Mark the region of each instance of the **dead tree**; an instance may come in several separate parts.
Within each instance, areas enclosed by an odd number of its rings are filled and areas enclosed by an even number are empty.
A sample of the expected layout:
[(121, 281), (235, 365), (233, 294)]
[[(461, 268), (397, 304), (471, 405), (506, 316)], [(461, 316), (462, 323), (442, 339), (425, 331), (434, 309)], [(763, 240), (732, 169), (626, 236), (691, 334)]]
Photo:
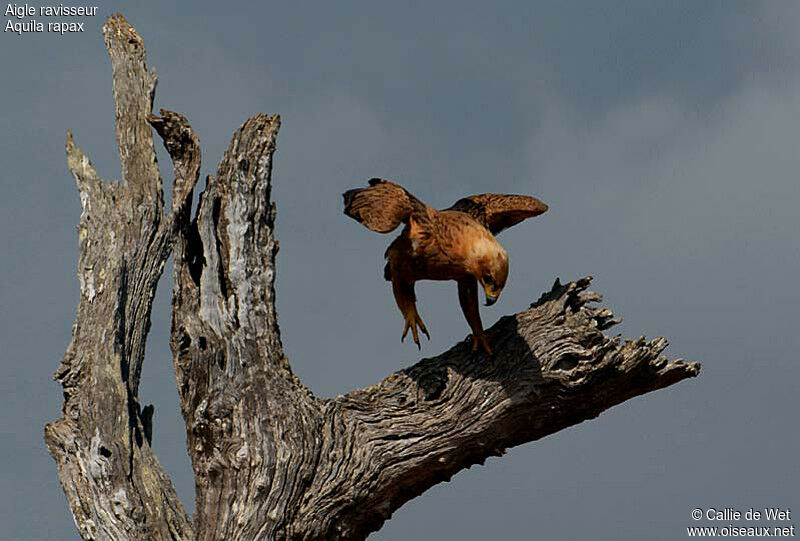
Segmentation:
[[(66, 158), (79, 192), (82, 209), (78, 231), (80, 300), (70, 345), (55, 376), (64, 389), (63, 417), (45, 427), (45, 438), (81, 537), (85, 539), (138, 540), (183, 540), (362, 539), (380, 527), (398, 507), (435, 484), (514, 445), (538, 439), (590, 418), (621, 402), (699, 374), (699, 365), (664, 358), (665, 339), (628, 341), (607, 338), (602, 332), (618, 322), (609, 310), (592, 306), (601, 297), (587, 290), (590, 278), (555, 285), (526, 311), (502, 318), (492, 327), (495, 355), (491, 360), (471, 352), (468, 341), (391, 375), (377, 385), (332, 399), (316, 398), (293, 374), (281, 344), (274, 299), (276, 240), (273, 234), (275, 207), (270, 198), (272, 161), (280, 119), (260, 114), (248, 119), (235, 134), (215, 176), (208, 178), (195, 217), (191, 217), (192, 195), (200, 169), (200, 145), (186, 118), (174, 112), (150, 113), (157, 79), (146, 67), (143, 40), (121, 15), (114, 15), (102, 29), (111, 60), (117, 138), (122, 164), (122, 181), (105, 183), (67, 133)], [(196, 514), (191, 521), (151, 449), (153, 408), (139, 405), (138, 391), (154, 293), (169, 254), (175, 261), (171, 340), (178, 391), (196, 483)], [(175, 173), (171, 208), (164, 208), (161, 179), (154, 152), (153, 129), (160, 135), (172, 159)]]

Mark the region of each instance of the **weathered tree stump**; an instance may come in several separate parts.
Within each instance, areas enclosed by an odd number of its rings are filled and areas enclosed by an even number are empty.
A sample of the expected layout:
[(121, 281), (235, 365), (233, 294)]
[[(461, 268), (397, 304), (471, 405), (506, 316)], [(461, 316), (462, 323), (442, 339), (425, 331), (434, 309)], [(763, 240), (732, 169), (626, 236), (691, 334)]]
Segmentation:
[[(628, 341), (607, 338), (602, 332), (617, 323), (610, 310), (594, 307), (600, 296), (587, 290), (591, 278), (555, 285), (526, 311), (500, 319), (492, 328), (494, 358), (472, 353), (467, 341), (388, 377), (377, 385), (333, 399), (316, 398), (294, 375), (283, 352), (274, 301), (275, 257), (279, 247), (273, 233), (275, 207), (270, 198), (272, 160), (280, 123), (278, 116), (255, 115), (236, 132), (215, 176), (208, 178), (194, 219), (191, 215), (192, 194), (200, 169), (200, 145), (185, 116), (166, 111), (151, 115), (156, 78), (146, 67), (143, 41), (122, 15), (114, 15), (102, 27), (112, 66), (117, 136), (124, 178), (116, 184), (102, 181), (68, 132), (66, 147), (68, 164), (77, 185), (83, 210), (78, 228), (80, 301), (72, 340), (56, 376), (64, 391), (63, 417), (45, 427), (45, 438), (80, 533), (84, 539), (151, 540), (362, 539), (377, 529), (405, 502), (461, 470), (522, 443), (535, 440), (591, 418), (615, 404), (699, 374), (699, 365), (661, 357), (665, 339)], [(188, 447), (196, 479), (196, 516), (189, 519), (151, 449), (153, 408), (139, 405), (138, 390), (154, 293), (169, 254), (175, 261), (171, 342)], [(175, 176), (171, 209), (165, 210), (151, 127), (159, 133), (173, 161)]]

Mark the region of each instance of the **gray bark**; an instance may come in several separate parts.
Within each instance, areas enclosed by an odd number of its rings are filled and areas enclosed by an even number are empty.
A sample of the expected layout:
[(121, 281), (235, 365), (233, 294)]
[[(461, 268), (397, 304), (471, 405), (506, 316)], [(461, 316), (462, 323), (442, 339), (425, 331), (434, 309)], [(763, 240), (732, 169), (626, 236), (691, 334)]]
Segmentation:
[[(587, 290), (590, 278), (555, 286), (524, 312), (501, 318), (490, 330), (495, 357), (473, 354), (466, 340), (440, 355), (388, 376), (377, 385), (332, 399), (317, 398), (295, 377), (283, 352), (275, 307), (275, 206), (270, 197), (272, 160), (281, 119), (259, 114), (249, 119), (235, 134), (215, 176), (208, 178), (194, 219), (190, 203), (200, 167), (200, 145), (185, 116), (166, 111), (151, 115), (155, 76), (146, 69), (142, 39), (119, 14), (108, 20), (102, 31), (111, 56), (118, 139), (123, 168), (121, 183), (103, 183), (68, 133), (67, 160), (78, 187), (83, 208), (79, 228), (79, 277), (81, 296), (71, 344), (56, 375), (64, 389), (63, 417), (45, 427), (45, 438), (80, 533), (83, 539), (146, 540), (362, 539), (377, 529), (405, 502), (461, 470), (522, 443), (538, 439), (588, 419), (625, 400), (699, 374), (699, 364), (661, 357), (665, 339), (628, 341), (607, 338), (602, 332), (617, 323), (610, 311), (594, 305), (601, 297)], [(196, 515), (190, 522), (150, 447), (152, 407), (140, 408), (138, 390), (154, 290), (171, 250), (175, 261), (171, 344), (188, 449), (196, 479)], [(175, 169), (172, 209), (165, 211), (150, 126), (162, 137)]]
[[(117, 139), (122, 166), (122, 181), (115, 183), (103, 183), (68, 131), (66, 146), (67, 161), (79, 192), (82, 210), (78, 228), (80, 301), (69, 347), (55, 377), (62, 384), (64, 396), (63, 417), (45, 427), (45, 441), (59, 469), (59, 476), (81, 536), (85, 539), (192, 539), (191, 525), (170, 482), (147, 443), (153, 408), (140, 408), (138, 390), (153, 297), (174, 237), (175, 212), (164, 212), (160, 174), (155, 159), (151, 127), (148, 123), (157, 77), (146, 68), (143, 41), (121, 16), (113, 16), (102, 29), (111, 60)], [(177, 206), (190, 204), (191, 187), (176, 182), (174, 195)]]

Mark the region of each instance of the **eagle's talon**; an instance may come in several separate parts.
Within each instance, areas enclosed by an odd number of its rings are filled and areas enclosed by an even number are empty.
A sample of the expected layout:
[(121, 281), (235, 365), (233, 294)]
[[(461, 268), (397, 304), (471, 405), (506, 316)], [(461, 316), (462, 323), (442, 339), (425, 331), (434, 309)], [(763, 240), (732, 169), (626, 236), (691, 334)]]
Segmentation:
[(413, 310), (408, 312), (405, 317), (405, 324), (401, 340), (402, 343), (408, 334), (409, 329), (411, 330), (414, 343), (415, 343), (421, 351), (421, 347), (418, 330), (421, 330), (430, 341), (430, 336), (421, 318), (414, 308)]
[(478, 335), (472, 334), (472, 352), (475, 353), (478, 351), (479, 347), (490, 357), (494, 354), (493, 353), (488, 343), (487, 337), (485, 333), (482, 333)]
[(419, 326), (419, 329), (424, 333), (428, 340), (430, 340), (430, 336), (423, 322), (417, 313), (417, 322)]

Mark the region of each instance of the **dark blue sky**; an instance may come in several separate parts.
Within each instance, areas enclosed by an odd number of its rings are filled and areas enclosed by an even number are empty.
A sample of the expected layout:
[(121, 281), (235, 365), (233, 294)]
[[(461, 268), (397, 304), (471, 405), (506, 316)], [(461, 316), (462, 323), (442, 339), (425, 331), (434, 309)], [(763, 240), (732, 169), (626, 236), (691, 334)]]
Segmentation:
[[(395, 179), (432, 206), (447, 206), (465, 194), (489, 191), (532, 193), (549, 204), (551, 211), (500, 236), (511, 257), (511, 280), (500, 302), (482, 312), (485, 323), (523, 309), (559, 276), (564, 281), (592, 273), (605, 304), (626, 320), (616, 331), (632, 337), (666, 335), (669, 355), (704, 362), (702, 377), (625, 403), (597, 418), (462, 473), (399, 510), (374, 539), (683, 539), (693, 507), (797, 507), (800, 481), (798, 424), (800, 217), (800, 33), (800, 7), (791, 2), (461, 2), (217, 3), (202, 1), (165, 6), (155, 2), (106, 2), (80, 35), (1, 34), (0, 147), (2, 154), (0, 325), (0, 390), (4, 406), (0, 421), (0, 520), (9, 539), (77, 539), (53, 464), (42, 442), (42, 425), (60, 415), (61, 394), (51, 377), (68, 343), (78, 297), (76, 232), (80, 204), (62, 154), (67, 127), (106, 179), (118, 177), (109, 64), (99, 31), (106, 15), (121, 10), (142, 35), (159, 78), (155, 106), (186, 113), (202, 140), (205, 173), (213, 172), (234, 129), (255, 112), (280, 113), (284, 119), (275, 160), (273, 195), (278, 204), (278, 304), (283, 340), (295, 371), (317, 395), (331, 396), (373, 383), (419, 359), (416, 348), (399, 342), (403, 323), (382, 276), (382, 252), (392, 237), (373, 234), (341, 215), (340, 193), (376, 175)], [(157, 404), (153, 446), (190, 509), (193, 487), (168, 351), (169, 269), (159, 289), (141, 389), (142, 401)], [(437, 354), (468, 334), (452, 283), (422, 283), (418, 289), (419, 309), (433, 335), (422, 355)]]

